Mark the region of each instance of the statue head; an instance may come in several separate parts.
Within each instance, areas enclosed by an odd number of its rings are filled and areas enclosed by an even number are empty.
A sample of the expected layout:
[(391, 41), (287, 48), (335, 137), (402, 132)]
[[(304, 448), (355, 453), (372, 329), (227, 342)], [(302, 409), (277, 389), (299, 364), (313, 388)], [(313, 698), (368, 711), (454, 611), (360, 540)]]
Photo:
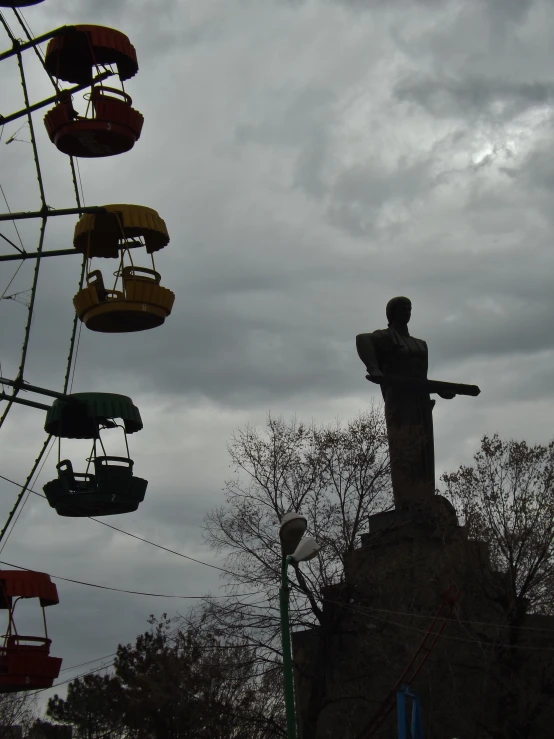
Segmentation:
[(409, 322), (411, 315), (411, 302), (409, 298), (402, 296), (391, 298), (386, 306), (386, 314), (389, 325), (396, 323), (406, 324)]

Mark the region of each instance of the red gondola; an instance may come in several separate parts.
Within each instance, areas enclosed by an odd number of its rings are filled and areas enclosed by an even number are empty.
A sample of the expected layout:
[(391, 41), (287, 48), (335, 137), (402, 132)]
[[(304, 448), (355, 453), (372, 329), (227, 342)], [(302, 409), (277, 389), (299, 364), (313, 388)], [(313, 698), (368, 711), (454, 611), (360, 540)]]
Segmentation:
[(0, 0), (0, 7), (14, 8), (31, 6), (43, 2), (43, 0)]
[(70, 92), (59, 91), (57, 105), (46, 113), (44, 121), (49, 137), (59, 150), (71, 156), (84, 157), (100, 157), (117, 155), (129, 151), (140, 136), (144, 120), (142, 114), (132, 107), (132, 100), (124, 90), (93, 82), (96, 75), (102, 72), (105, 65), (115, 65), (120, 82), (133, 76), (139, 70), (135, 50), (126, 35), (116, 30), (100, 26), (82, 25), (71, 27), (64, 33), (51, 39), (47, 48), (44, 65), (49, 73), (61, 80), (84, 85), (91, 83), (87, 109), (82, 117), (73, 107)]
[(51, 140), (61, 152), (71, 156), (91, 158), (117, 155), (129, 151), (140, 137), (144, 119), (141, 113), (132, 107), (132, 101), (129, 95), (115, 88), (100, 85), (92, 88), (90, 95), (90, 103), (92, 107), (92, 114), (90, 118), (79, 116), (73, 107), (69, 94), (65, 92), (60, 93), (58, 104), (46, 114), (44, 120), (45, 126)]
[(136, 52), (128, 37), (119, 31), (107, 27), (92, 25), (77, 25), (68, 28), (67, 32), (51, 39), (47, 47), (44, 63), (46, 70), (53, 76), (65, 81), (80, 84), (92, 83), (95, 67), (113, 64), (117, 66), (118, 75), (121, 80), (129, 79), (137, 73), (138, 67)]
[[(24, 691), (51, 687), (54, 681), (59, 675), (62, 659), (49, 656), (51, 641), (47, 636), (46, 621), (43, 608), (60, 603), (56, 586), (47, 574), (27, 571), (0, 571), (0, 608), (8, 611), (8, 625), (0, 651), (0, 693)], [(14, 619), (15, 606), (20, 598), (38, 598), (42, 609), (45, 633), (44, 637), (18, 635)]]

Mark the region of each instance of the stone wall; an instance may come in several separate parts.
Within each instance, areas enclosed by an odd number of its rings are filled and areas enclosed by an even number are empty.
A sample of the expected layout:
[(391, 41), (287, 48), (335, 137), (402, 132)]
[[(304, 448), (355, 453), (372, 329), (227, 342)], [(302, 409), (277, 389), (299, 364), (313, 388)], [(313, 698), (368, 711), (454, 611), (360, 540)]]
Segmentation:
[[(459, 590), (459, 599), (432, 651), (422, 651), (405, 678), (407, 683), (420, 660), (427, 659), (411, 686), (420, 697), (426, 739), (492, 739), (485, 727), (494, 727), (509, 711), (518, 724), (527, 713), (535, 716), (525, 737), (547, 737), (554, 722), (554, 699), (544, 694), (545, 677), (554, 677), (554, 656), (552, 649), (554, 618), (523, 615), (515, 629), (506, 628), (501, 604), (494, 601), (494, 594), (502, 594), (505, 584), (501, 575), (492, 571), (486, 545), (468, 540), (467, 534), (437, 495), (432, 508), (382, 514), (370, 518), (370, 528), (345, 569), (345, 583), (324, 591), (325, 626), (293, 635), (298, 705), (303, 739), (357, 739), (377, 713), (418, 650), (442, 602), (445, 615), (449, 598)], [(392, 711), (374, 736), (385, 739), (397, 736), (395, 699)], [(441, 618), (431, 630), (437, 634), (443, 622)], [(427, 638), (426, 648), (432, 646), (433, 636)], [(509, 739), (508, 735), (498, 734), (498, 739)], [(509, 685), (515, 674), (517, 685)]]
[(18, 726), (6, 727), (0, 726), (0, 737), (3, 739), (23, 739), (22, 728)]
[(26, 738), (27, 739), (72, 739), (72, 726), (55, 725), (45, 726), (39, 726), (33, 727)]

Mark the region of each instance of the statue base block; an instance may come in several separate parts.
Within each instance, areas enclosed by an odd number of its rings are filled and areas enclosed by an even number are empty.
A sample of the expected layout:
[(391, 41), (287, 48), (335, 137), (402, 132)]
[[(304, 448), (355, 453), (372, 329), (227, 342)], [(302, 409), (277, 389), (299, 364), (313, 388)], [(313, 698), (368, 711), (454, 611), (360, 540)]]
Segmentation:
[(395, 531), (410, 529), (416, 529), (427, 535), (440, 535), (451, 534), (465, 535), (466, 531), (465, 527), (459, 525), (455, 509), (447, 499), (440, 495), (435, 495), (427, 500), (397, 508), (393, 510), (381, 512), (368, 517), (369, 533), (361, 536), (362, 545), (378, 532)]

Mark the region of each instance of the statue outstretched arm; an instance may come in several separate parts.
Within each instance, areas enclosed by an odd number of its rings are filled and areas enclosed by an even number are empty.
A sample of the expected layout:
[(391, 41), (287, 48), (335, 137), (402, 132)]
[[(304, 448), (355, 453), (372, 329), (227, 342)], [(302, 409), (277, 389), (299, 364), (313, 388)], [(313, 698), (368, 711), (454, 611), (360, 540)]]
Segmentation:
[(356, 346), (359, 357), (365, 365), (370, 376), (382, 376), (383, 374), (378, 362), (375, 344), (375, 337), (370, 333), (356, 335)]

